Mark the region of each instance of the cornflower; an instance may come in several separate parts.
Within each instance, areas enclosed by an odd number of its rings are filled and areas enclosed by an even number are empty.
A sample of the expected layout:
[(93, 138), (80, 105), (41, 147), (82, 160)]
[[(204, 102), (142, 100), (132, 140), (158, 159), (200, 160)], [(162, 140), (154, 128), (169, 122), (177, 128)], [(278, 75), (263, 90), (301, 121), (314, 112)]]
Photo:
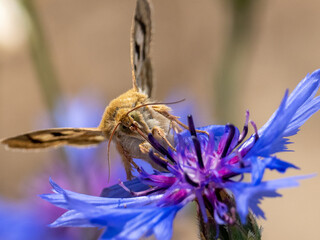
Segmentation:
[[(286, 91), (279, 107), (263, 127), (258, 130), (255, 123), (249, 119), (249, 114), (247, 110), (245, 123), (241, 133), (234, 125), (217, 126), (215, 125), (199, 128), (200, 132), (196, 131), (192, 117), (188, 117), (189, 131), (175, 134), (175, 151), (164, 148), (150, 133), (148, 140), (154, 149), (149, 152), (151, 159), (167, 171), (149, 173), (139, 167), (137, 179), (105, 189), (100, 197), (86, 195), (64, 190), (50, 179), (55, 193), (42, 195), (44, 199), (59, 207), (69, 210), (50, 225), (54, 227), (65, 226), (90, 227), (107, 227), (100, 239), (138, 239), (143, 236), (149, 236), (153, 234), (159, 239), (170, 239), (172, 235), (172, 226), (175, 215), (183, 207), (190, 202), (194, 201), (198, 203), (200, 215), (205, 224), (209, 218), (214, 219), (217, 226), (224, 225), (245, 224), (250, 210), (257, 217), (265, 218), (264, 212), (259, 206), (260, 201), (265, 197), (279, 197), (278, 189), (297, 186), (298, 181), (311, 176), (297, 176), (267, 181), (263, 180), (264, 172), (268, 169), (284, 173), (289, 168), (299, 169), (294, 165), (278, 158), (275, 154), (279, 152), (288, 151), (289, 137), (297, 133), (301, 125), (316, 112), (320, 109), (320, 97), (314, 97), (320, 85), (320, 69), (303, 79), (290, 95)], [(250, 123), (255, 132), (245, 141)], [(238, 215), (240, 220), (238, 224)]]

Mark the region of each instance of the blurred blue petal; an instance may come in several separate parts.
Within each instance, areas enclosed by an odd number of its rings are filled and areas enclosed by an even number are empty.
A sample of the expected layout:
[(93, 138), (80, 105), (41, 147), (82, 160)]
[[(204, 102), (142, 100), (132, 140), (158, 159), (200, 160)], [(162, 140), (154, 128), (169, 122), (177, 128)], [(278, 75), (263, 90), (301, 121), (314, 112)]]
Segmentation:
[(39, 239), (39, 240), (44, 237), (45, 230), (45, 226), (41, 226), (41, 222), (37, 218), (37, 216), (30, 211), (27, 210), (18, 205), (19, 204), (15, 205), (6, 201), (0, 200), (0, 239), (9, 240)]

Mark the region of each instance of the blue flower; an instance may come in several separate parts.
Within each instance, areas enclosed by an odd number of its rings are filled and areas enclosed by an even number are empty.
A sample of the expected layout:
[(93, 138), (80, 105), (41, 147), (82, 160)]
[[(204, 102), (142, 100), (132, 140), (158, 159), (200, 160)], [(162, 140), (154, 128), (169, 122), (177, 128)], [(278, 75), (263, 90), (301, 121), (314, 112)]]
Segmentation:
[[(70, 169), (64, 163), (54, 161), (55, 165), (45, 169), (40, 173), (32, 177), (26, 184), (29, 190), (25, 192), (26, 196), (19, 201), (5, 200), (0, 195), (0, 239), (12, 240), (41, 239), (79, 239), (84, 235), (88, 236), (94, 234), (92, 230), (91, 233), (85, 229), (49, 228), (47, 226), (48, 222), (58, 217), (64, 210), (59, 211), (52, 205), (40, 200), (35, 195), (49, 190), (48, 185), (42, 180), (47, 178), (49, 172), (65, 186), (69, 186), (76, 182), (77, 188), (92, 194), (99, 194), (102, 188), (107, 186), (105, 173), (108, 171), (105, 162), (106, 145), (101, 147), (97, 151), (97, 148), (75, 150), (71, 148), (66, 148), (66, 154)], [(96, 95), (81, 94), (73, 98), (68, 98), (63, 101), (59, 102), (54, 110), (56, 120), (60, 127), (90, 127), (97, 126), (100, 120), (104, 108), (98, 100)], [(114, 173), (111, 178), (110, 182), (116, 183), (118, 178), (124, 176), (124, 171), (120, 172), (120, 158), (118, 162), (113, 164)], [(43, 120), (43, 115), (36, 118)], [(49, 125), (49, 123), (42, 122), (45, 124)], [(52, 158), (56, 158), (55, 154)]]
[(69, 210), (54, 222), (50, 225), (53, 227), (67, 226), (88, 227), (97, 227), (108, 226), (101, 239), (138, 239), (142, 236), (149, 236), (153, 234), (159, 239), (170, 239), (172, 234), (172, 226), (173, 220), (177, 212), (182, 206), (176, 205), (160, 208), (153, 204), (160, 200), (163, 195), (145, 196), (130, 198), (108, 198), (91, 196), (64, 190), (51, 180), (50, 181), (51, 185), (56, 193), (43, 195), (41, 197), (55, 205)]
[(37, 217), (31, 211), (20, 204), (14, 204), (6, 200), (0, 199), (0, 239), (11, 239), (15, 240), (32, 239), (43, 239), (45, 231), (44, 225), (41, 225), (41, 220), (39, 221)]
[[(89, 94), (87, 93), (81, 93), (74, 97), (68, 97), (62, 98), (57, 102), (53, 112), (53, 116), (58, 126), (56, 127), (71, 127), (75, 128), (90, 127), (95, 127), (99, 124), (103, 112), (105, 107), (99, 96), (99, 93), (94, 92)], [(103, 158), (99, 154), (99, 150), (101, 153), (101, 148), (107, 148), (104, 146), (99, 146), (92, 148), (85, 148), (77, 149), (66, 145), (65, 150), (68, 160), (71, 165), (71, 167), (78, 171), (82, 174), (87, 174), (88, 165), (92, 164), (93, 158), (95, 162), (97, 158)]]
[[(105, 163), (107, 145), (103, 143), (93, 147), (83, 148), (76, 148), (69, 146), (65, 146), (64, 150), (66, 154), (66, 159), (73, 175), (71, 179), (76, 179), (78, 187), (85, 192), (92, 194), (100, 194), (101, 188), (106, 186), (105, 177), (108, 168)], [(59, 99), (53, 112), (53, 116), (58, 126), (56, 127), (74, 127), (78, 128), (87, 127), (96, 127), (99, 123), (105, 107), (99, 92), (97, 91), (82, 92), (73, 97), (66, 97)], [(115, 157), (119, 159), (114, 159), (113, 164), (113, 173), (110, 178), (109, 184), (115, 184), (119, 178), (125, 177), (125, 171), (120, 171), (122, 164), (119, 156)], [(70, 176), (66, 176), (65, 171), (60, 170), (66, 166), (58, 166), (55, 173), (55, 180), (57, 176), (65, 179), (70, 182)], [(58, 176), (61, 171), (64, 176)]]
[(19, 202), (11, 200), (0, 198), (0, 239), (7, 240), (43, 240), (41, 239), (52, 240), (59, 239), (64, 240), (79, 239), (81, 233), (75, 229), (51, 229), (47, 227), (47, 222), (54, 217), (59, 216), (56, 210), (53, 215), (51, 215), (52, 209), (50, 205), (46, 208), (40, 205), (35, 206), (29, 202), (23, 201), (24, 202), (19, 201)]
[[(237, 220), (237, 213), (242, 223), (246, 223), (246, 218), (250, 210), (258, 217), (266, 218), (259, 204), (264, 197), (279, 197), (278, 189), (297, 186), (298, 181), (311, 176), (299, 176), (268, 181), (263, 180), (264, 172), (268, 169), (284, 173), (289, 168), (299, 169), (292, 164), (279, 159), (275, 154), (284, 151), (288, 151), (289, 137), (297, 133), (301, 125), (313, 114), (320, 109), (320, 97), (314, 97), (320, 85), (320, 69), (305, 77), (289, 96), (287, 90), (279, 107), (264, 126), (259, 131), (254, 122), (249, 119), (248, 110), (242, 133), (233, 125), (203, 127), (196, 130), (191, 116), (188, 117), (189, 130), (175, 135), (175, 151), (164, 148), (150, 133), (148, 140), (155, 150), (149, 153), (152, 160), (168, 171), (148, 173), (142, 168), (138, 169), (138, 179), (131, 181), (106, 189), (102, 197), (95, 197), (76, 193), (64, 190), (51, 181), (55, 193), (41, 196), (46, 200), (58, 206), (69, 210), (54, 222), (51, 226), (107, 227), (101, 239), (135, 239), (153, 234), (159, 239), (170, 239), (172, 234), (172, 223), (175, 215), (183, 206), (192, 201), (197, 200), (204, 222), (208, 219), (207, 213), (219, 224), (234, 224)], [(250, 122), (255, 133), (245, 140)], [(251, 176), (250, 180), (243, 181), (245, 175)]]

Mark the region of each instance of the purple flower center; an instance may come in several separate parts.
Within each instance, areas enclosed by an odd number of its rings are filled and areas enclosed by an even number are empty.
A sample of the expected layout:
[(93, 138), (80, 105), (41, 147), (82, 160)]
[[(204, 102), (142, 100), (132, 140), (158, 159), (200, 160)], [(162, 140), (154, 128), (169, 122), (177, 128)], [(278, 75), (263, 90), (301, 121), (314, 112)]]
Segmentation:
[(249, 113), (247, 110), (246, 119), (241, 135), (235, 126), (231, 124), (227, 124), (224, 129), (224, 134), (218, 136), (214, 136), (214, 132), (208, 133), (196, 130), (192, 116), (188, 116), (188, 123), (190, 136), (186, 138), (176, 133), (176, 150), (166, 149), (156, 140), (152, 134), (147, 135), (150, 143), (156, 151), (151, 150), (149, 154), (150, 158), (156, 163), (169, 172), (164, 173), (156, 172), (153, 174), (146, 173), (143, 169), (139, 169), (139, 177), (143, 183), (150, 185), (152, 188), (145, 191), (133, 194), (137, 196), (152, 194), (161, 192), (164, 194), (162, 199), (158, 202), (157, 206), (168, 206), (181, 203), (183, 204), (196, 199), (199, 204), (202, 214), (206, 220), (206, 208), (211, 212), (212, 216), (220, 217), (223, 222), (231, 223), (235, 220), (233, 211), (234, 207), (230, 206), (230, 202), (226, 201), (227, 197), (220, 197), (229, 195), (224, 189), (224, 183), (232, 181), (232, 177), (243, 174), (233, 170), (245, 168), (242, 158), (247, 154), (259, 137), (254, 122), (250, 121), (255, 131), (255, 141), (240, 149), (238, 147), (244, 140), (248, 132)]

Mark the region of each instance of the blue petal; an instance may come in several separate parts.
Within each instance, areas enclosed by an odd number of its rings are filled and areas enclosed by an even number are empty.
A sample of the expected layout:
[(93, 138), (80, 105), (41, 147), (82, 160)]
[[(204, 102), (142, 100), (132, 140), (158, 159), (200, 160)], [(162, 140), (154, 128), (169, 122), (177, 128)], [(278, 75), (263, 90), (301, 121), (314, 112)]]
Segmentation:
[[(217, 149), (221, 138), (224, 135), (225, 131), (225, 126), (223, 125), (209, 125), (209, 126), (197, 128), (197, 130), (200, 130), (208, 132), (210, 136), (208, 140), (208, 138), (207, 134), (203, 133), (197, 133), (197, 136), (200, 141), (202, 149), (207, 149), (207, 142), (208, 144), (212, 153), (212, 151)], [(184, 154), (186, 150), (190, 148), (193, 149), (194, 147), (191, 136), (189, 130), (186, 130), (178, 134), (175, 134), (174, 139), (175, 144), (177, 152), (181, 154)]]
[(133, 208), (111, 209), (107, 207), (86, 206), (84, 203), (83, 208), (79, 208), (78, 202), (75, 210), (70, 210), (58, 219), (51, 226), (56, 227), (60, 226), (93, 227), (107, 227), (107, 228), (101, 239), (138, 239), (143, 236), (155, 234), (158, 239), (170, 239), (172, 234), (172, 223), (177, 212), (181, 207), (177, 206), (165, 207), (166, 208), (154, 207)]
[[(208, 126), (196, 128), (198, 130), (205, 131), (209, 133), (209, 135), (213, 135), (216, 137), (222, 137), (225, 131), (225, 125), (210, 125)], [(184, 132), (179, 133), (184, 139), (188, 139), (191, 141), (192, 141), (190, 137), (191, 137), (189, 130), (182, 131)], [(207, 135), (204, 133), (197, 133), (198, 136)], [(179, 142), (179, 140), (177, 139), (175, 139), (175, 142)]]
[(149, 236), (153, 234), (157, 237), (157, 239), (161, 239), (167, 240), (171, 239), (172, 233), (172, 224), (176, 213), (180, 210), (181, 206), (172, 206), (168, 207), (161, 208), (157, 207), (153, 207), (140, 209), (141, 213), (137, 217), (126, 223), (124, 227), (122, 232), (116, 237), (119, 239), (138, 239), (144, 236)]
[[(320, 109), (320, 97), (313, 98), (320, 86), (320, 70), (318, 70), (313, 73), (305, 77), (288, 97), (288, 90), (286, 93), (278, 109), (267, 122), (259, 131), (259, 139), (251, 150), (247, 156), (256, 155), (267, 157), (271, 154), (282, 151), (287, 151), (287, 147), (286, 145), (290, 143), (287, 138), (297, 133), (301, 125), (317, 111)], [(246, 146), (254, 140), (252, 136), (244, 145)]]
[(299, 168), (292, 164), (281, 160), (275, 157), (266, 158), (262, 158), (254, 156), (248, 159), (246, 159), (246, 163), (244, 164), (248, 167), (239, 169), (233, 168), (229, 168), (233, 171), (240, 174), (245, 173), (251, 173), (252, 183), (252, 184), (256, 185), (260, 183), (262, 181), (265, 170), (265, 169), (276, 170), (281, 173), (284, 173), (288, 168), (292, 168), (299, 169)]
[(173, 221), (176, 214), (176, 212), (180, 209), (175, 209), (175, 211), (171, 211), (169, 216), (167, 216), (167, 219), (163, 219), (166, 221), (161, 221), (160, 223), (156, 225), (154, 229), (154, 233), (158, 240), (159, 239), (171, 239), (173, 227)]
[(83, 213), (80, 213), (74, 210), (70, 210), (63, 214), (57, 219), (52, 223), (48, 226), (53, 227), (69, 226), (86, 227), (90, 227), (94, 226), (86, 217)]
[(70, 199), (77, 199), (90, 204), (94, 206), (106, 206), (109, 208), (123, 208), (124, 206), (129, 207), (135, 206), (136, 207), (143, 206), (151, 203), (157, 199), (161, 198), (161, 195), (146, 196), (131, 198), (108, 198), (93, 196), (77, 193), (63, 189), (50, 179), (50, 182), (54, 190), (55, 194), (44, 194), (40, 196), (40, 197), (61, 208), (70, 209), (69, 202), (66, 198), (66, 194)]
[(283, 173), (289, 168), (301, 169), (299, 167), (295, 166), (295, 165), (281, 160), (275, 157), (274, 157), (267, 159), (268, 163), (266, 164), (266, 168), (267, 168), (271, 170), (276, 170), (281, 173)]
[(51, 183), (56, 193), (44, 195), (41, 197), (58, 206), (69, 209), (69, 211), (65, 213), (52, 224), (51, 227), (69, 226), (84, 227), (107, 227), (107, 228), (101, 239), (138, 239), (143, 236), (148, 236), (154, 234), (159, 239), (169, 240), (172, 235), (172, 226), (175, 215), (181, 209), (182, 205), (163, 207), (163, 208), (154, 206), (152, 203), (162, 197), (161, 195), (146, 197), (124, 198), (126, 199), (116, 198), (111, 198), (95, 197), (64, 190), (51, 180)]
[(33, 210), (31, 205), (22, 203), (14, 202), (11, 200), (5, 200), (0, 197), (0, 239), (9, 240), (16, 240), (31, 239), (35, 240), (48, 239), (53, 239), (49, 231), (48, 233), (44, 223), (44, 219), (41, 219), (41, 215), (38, 215), (34, 208)]
[(299, 127), (303, 125), (312, 115), (320, 109), (320, 97), (318, 96), (311, 101), (307, 103), (306, 103), (299, 109), (298, 110), (291, 121), (284, 134), (284, 136), (290, 136), (294, 135), (299, 131)]
[(231, 190), (235, 197), (238, 212), (242, 223), (246, 223), (246, 217), (250, 208), (257, 217), (265, 218), (264, 212), (262, 210), (258, 205), (260, 204), (261, 200), (265, 197), (277, 197), (282, 196), (275, 191), (281, 188), (294, 187), (299, 185), (298, 181), (303, 179), (313, 177), (313, 174), (308, 176), (299, 176), (268, 181), (262, 182), (258, 185), (254, 185), (249, 183), (242, 182), (226, 183), (225, 187)]

